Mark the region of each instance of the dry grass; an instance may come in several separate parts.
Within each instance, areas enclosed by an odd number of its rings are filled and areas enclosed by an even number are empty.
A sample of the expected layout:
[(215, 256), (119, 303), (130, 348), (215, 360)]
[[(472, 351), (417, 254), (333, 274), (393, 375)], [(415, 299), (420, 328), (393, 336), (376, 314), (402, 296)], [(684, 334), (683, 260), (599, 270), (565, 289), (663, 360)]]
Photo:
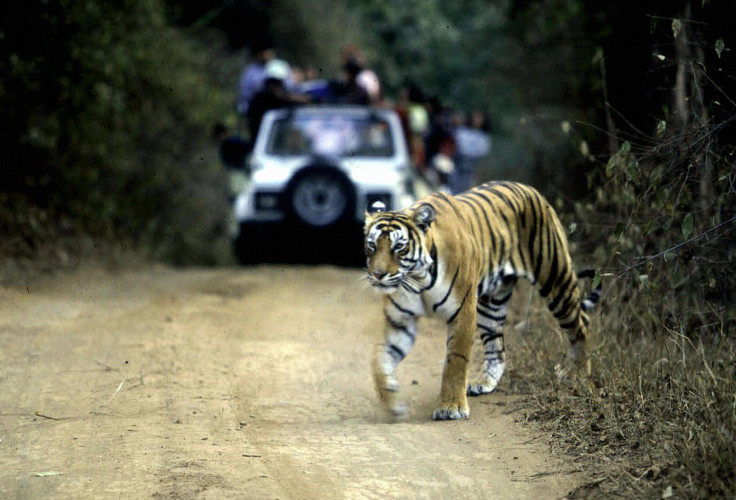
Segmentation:
[(662, 296), (647, 289), (632, 290), (631, 281), (605, 282), (603, 303), (593, 317), (593, 334), (588, 344), (595, 371), (591, 379), (564, 386), (554, 380), (554, 366), (563, 360), (567, 343), (554, 327), (554, 320), (538, 299), (530, 299), (532, 291), (519, 290), (510, 317), (512, 323), (528, 318), (532, 325), (530, 330), (513, 331), (508, 334), (509, 371), (506, 383), (511, 392), (525, 395), (526, 418), (550, 433), (552, 445), (564, 449), (588, 478), (585, 484), (570, 494), (570, 498), (607, 498), (614, 496), (633, 498), (709, 498), (735, 498), (736, 493), (736, 345), (726, 325), (710, 325), (708, 337), (689, 330), (686, 325), (667, 325), (668, 321), (655, 315), (661, 309)]

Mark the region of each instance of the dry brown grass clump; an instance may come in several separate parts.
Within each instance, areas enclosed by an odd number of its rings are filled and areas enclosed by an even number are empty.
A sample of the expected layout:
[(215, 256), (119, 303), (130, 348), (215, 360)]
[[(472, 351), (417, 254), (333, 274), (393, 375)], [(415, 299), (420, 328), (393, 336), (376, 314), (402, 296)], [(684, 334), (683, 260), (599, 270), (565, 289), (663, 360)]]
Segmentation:
[(609, 286), (606, 295), (608, 303), (594, 320), (594, 334), (589, 344), (595, 372), (590, 380), (577, 382), (572, 387), (554, 381), (554, 366), (565, 358), (566, 340), (552, 329), (554, 322), (543, 308), (534, 308), (530, 313), (518, 297), (513, 317), (530, 315), (531, 331), (510, 333), (507, 345), (510, 356), (508, 383), (512, 392), (525, 395), (526, 417), (549, 432), (553, 445), (561, 447), (574, 457), (574, 462), (590, 479), (572, 496), (584, 498), (617, 494), (634, 497), (657, 498), (671, 491), (679, 497), (696, 498), (734, 497), (736, 489), (736, 344), (725, 333), (711, 342), (695, 341), (674, 329), (662, 330), (657, 338), (643, 331), (636, 310), (657, 297), (644, 291), (637, 301), (624, 306), (614, 303), (624, 285)]

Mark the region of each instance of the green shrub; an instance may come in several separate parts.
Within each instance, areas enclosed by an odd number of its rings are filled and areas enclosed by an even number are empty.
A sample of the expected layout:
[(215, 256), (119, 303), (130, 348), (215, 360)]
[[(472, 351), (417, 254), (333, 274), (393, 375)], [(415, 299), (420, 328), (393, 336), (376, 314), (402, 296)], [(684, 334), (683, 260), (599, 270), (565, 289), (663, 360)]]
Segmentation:
[[(21, 245), (36, 234), (27, 222), (27, 206), (42, 214), (52, 234), (58, 231), (84, 232), (99, 238), (122, 238), (145, 242), (152, 252), (180, 261), (212, 262), (218, 258), (204, 246), (225, 235), (212, 228), (212, 218), (227, 220), (227, 206), (208, 192), (220, 188), (225, 200), (225, 184), (209, 136), (212, 125), (226, 115), (231, 100), (206, 73), (207, 53), (167, 22), (162, 3), (156, 0), (102, 2), (88, 1), (57, 1), (31, 2), (14, 12), (10, 30), (4, 34), (10, 54), (0, 62), (3, 79), (0, 96), (0, 112), (11, 121), (11, 133), (1, 139), (10, 161), (1, 175), (3, 196), (12, 206), (0, 214), (0, 229), (7, 234), (27, 234)], [(210, 232), (200, 243), (186, 243), (190, 232)], [(36, 39), (25, 35), (23, 30), (44, 34)], [(179, 239), (163, 237), (173, 232)]]

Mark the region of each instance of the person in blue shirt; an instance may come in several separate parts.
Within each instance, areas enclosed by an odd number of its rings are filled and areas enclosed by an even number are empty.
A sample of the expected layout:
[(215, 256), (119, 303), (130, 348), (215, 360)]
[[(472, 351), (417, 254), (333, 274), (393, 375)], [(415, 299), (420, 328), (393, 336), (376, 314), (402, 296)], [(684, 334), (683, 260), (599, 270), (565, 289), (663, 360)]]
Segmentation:
[(251, 64), (247, 65), (241, 74), (239, 85), (239, 89), (237, 103), (237, 111), (239, 115), (244, 116), (247, 114), (249, 105), (254, 95), (262, 89), (267, 73), (266, 67), (269, 61), (275, 58), (275, 52), (270, 44), (260, 44), (254, 48), (253, 53), (254, 60)]
[(464, 115), (456, 115), (454, 135), (457, 147), (455, 153), (455, 169), (450, 176), (448, 183), (450, 191), (455, 194), (463, 192), (473, 187), (477, 182), (476, 171), (483, 158), (489, 154), (491, 147), (491, 139), (488, 133), (488, 121), (483, 112), (475, 111), (471, 116), (469, 126)]

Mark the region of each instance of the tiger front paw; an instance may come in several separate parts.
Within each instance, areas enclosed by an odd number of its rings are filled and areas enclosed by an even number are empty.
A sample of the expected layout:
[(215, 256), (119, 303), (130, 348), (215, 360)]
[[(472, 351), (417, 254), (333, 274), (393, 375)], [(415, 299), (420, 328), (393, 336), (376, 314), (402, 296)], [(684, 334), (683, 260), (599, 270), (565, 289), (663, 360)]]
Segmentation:
[(399, 402), (401, 403), (396, 403), (393, 407), (389, 408), (390, 412), (394, 422), (404, 422), (408, 420), (409, 413), (409, 409), (408, 404), (404, 402)]
[(382, 405), (388, 412), (394, 422), (400, 422), (408, 420), (409, 408), (407, 403), (399, 399), (398, 388), (398, 384), (395, 379), (389, 378), (385, 387), (381, 388), (377, 388)]
[(467, 403), (453, 402), (446, 403), (439, 403), (433, 413), (433, 420), (457, 420), (469, 418), (469, 408)]
[(468, 384), (466, 392), (468, 396), (478, 396), (493, 392), (496, 388), (499, 382), (499, 380), (488, 375), (482, 375)]

